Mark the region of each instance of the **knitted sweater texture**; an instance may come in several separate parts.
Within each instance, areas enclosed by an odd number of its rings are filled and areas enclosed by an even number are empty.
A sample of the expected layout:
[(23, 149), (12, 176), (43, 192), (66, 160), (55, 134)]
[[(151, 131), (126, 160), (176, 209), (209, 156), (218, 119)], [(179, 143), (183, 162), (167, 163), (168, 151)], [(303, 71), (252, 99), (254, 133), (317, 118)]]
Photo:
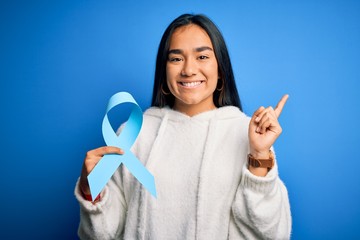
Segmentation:
[(290, 239), (291, 219), (289, 202), (286, 188), (278, 176), (277, 163), (265, 177), (257, 177), (248, 171), (246, 161), (249, 152), (248, 129), (250, 119), (236, 107), (229, 106), (202, 113), (191, 117), (167, 108), (150, 108), (144, 114), (144, 122), (140, 133), (131, 150), (154, 176), (157, 192), (157, 198), (153, 197), (131, 174), (122, 164), (115, 173), (103, 191), (101, 201), (94, 204), (83, 199), (79, 189), (79, 183), (76, 184), (75, 195), (80, 204), (80, 223), (78, 232), (80, 239), (153, 239), (160, 240), (177, 239), (181, 240), (194, 239), (202, 240), (241, 239)]

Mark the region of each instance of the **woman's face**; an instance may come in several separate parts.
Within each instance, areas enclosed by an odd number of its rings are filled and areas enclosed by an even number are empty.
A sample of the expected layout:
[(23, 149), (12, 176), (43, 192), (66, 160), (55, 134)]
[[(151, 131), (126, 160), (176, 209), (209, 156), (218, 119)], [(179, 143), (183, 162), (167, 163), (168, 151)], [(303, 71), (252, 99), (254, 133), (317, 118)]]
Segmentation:
[(213, 94), (216, 88), (218, 79), (218, 66), (211, 40), (205, 30), (195, 24), (191, 24), (179, 28), (175, 30), (170, 39), (170, 43), (168, 59), (166, 67), (167, 84), (170, 91), (175, 97), (174, 109), (184, 113), (190, 116), (215, 108), (213, 100)]

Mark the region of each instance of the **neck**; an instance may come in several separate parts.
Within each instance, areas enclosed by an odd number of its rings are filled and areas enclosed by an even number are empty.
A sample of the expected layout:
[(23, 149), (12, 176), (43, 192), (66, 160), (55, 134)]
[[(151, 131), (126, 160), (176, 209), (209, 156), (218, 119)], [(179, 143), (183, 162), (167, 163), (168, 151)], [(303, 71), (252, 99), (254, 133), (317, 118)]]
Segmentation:
[(209, 111), (213, 110), (217, 108), (214, 103), (203, 106), (201, 105), (196, 105), (180, 104), (175, 102), (174, 107), (173, 105), (173, 110), (177, 111), (189, 116), (190, 117), (194, 116), (203, 112)]

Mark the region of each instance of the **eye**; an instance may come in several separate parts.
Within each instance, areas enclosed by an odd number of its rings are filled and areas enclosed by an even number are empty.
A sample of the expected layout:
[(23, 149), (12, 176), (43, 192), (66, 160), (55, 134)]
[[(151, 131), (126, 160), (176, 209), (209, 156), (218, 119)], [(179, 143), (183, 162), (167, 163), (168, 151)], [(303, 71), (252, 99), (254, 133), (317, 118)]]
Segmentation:
[(179, 57), (170, 57), (167, 59), (171, 62), (180, 62), (182, 59)]
[(209, 59), (209, 57), (204, 55), (202, 55), (198, 57), (201, 61), (202, 60)]

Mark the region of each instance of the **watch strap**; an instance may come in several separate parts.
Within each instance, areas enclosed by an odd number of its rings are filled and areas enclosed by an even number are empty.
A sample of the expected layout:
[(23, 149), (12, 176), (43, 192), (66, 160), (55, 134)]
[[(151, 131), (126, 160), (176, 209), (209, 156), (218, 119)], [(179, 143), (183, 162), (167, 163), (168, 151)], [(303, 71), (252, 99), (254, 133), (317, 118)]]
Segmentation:
[(271, 169), (274, 165), (274, 158), (272, 153), (270, 150), (269, 154), (269, 158), (267, 159), (258, 159), (254, 157), (250, 154), (248, 154), (248, 165), (253, 167), (256, 168), (266, 168)]

